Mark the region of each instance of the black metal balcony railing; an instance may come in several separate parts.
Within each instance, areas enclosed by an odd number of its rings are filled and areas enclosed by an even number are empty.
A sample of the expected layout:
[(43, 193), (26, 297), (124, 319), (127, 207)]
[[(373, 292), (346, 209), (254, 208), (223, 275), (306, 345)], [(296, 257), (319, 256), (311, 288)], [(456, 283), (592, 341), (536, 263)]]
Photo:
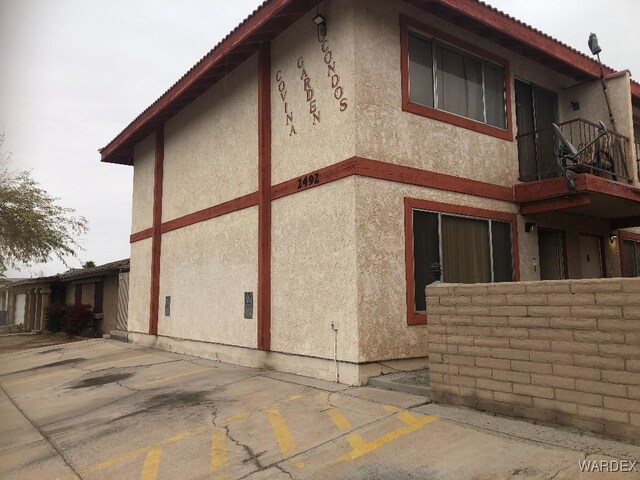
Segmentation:
[[(575, 164), (565, 165), (568, 169), (578, 173), (589, 173), (617, 181), (630, 183), (633, 176), (627, 165), (627, 156), (629, 139), (608, 129), (607, 133), (583, 151), (579, 156)], [(556, 161), (558, 141), (552, 127), (517, 135), (520, 169), (520, 180), (525, 182), (547, 179), (562, 176), (562, 172)], [(569, 141), (580, 151), (597, 137), (599, 128), (597, 124), (584, 119), (576, 119), (558, 124), (563, 135)], [(640, 166), (640, 158), (637, 159)]]

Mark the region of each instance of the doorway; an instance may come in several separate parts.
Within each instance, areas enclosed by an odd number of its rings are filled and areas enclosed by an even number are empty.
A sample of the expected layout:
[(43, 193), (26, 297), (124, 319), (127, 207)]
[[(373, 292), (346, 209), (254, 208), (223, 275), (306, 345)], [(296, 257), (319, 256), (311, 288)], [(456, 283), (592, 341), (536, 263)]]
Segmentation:
[(558, 123), (557, 107), (558, 98), (556, 93), (533, 84), (516, 79), (515, 84), (517, 135), (519, 162), (519, 177), (521, 181), (527, 182), (556, 177), (559, 175), (555, 157), (556, 142), (552, 123)]
[(580, 241), (581, 271), (581, 278), (587, 279), (590, 278), (603, 278), (604, 276), (603, 260), (602, 256), (603, 250), (603, 239), (599, 236), (584, 234), (580, 234)]
[(564, 232), (555, 230), (538, 229), (538, 236), (540, 275), (541, 280), (559, 280), (567, 278), (566, 252)]

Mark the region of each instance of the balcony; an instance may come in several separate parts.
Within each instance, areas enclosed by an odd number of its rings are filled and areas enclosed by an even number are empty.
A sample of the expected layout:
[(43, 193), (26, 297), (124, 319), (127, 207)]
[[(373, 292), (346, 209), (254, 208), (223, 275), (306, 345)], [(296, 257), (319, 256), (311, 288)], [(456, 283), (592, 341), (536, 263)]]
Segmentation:
[[(558, 124), (564, 137), (572, 143), (581, 153), (574, 164), (563, 165), (566, 169), (577, 174), (586, 173), (600, 177), (624, 183), (632, 183), (633, 173), (629, 171), (627, 156), (629, 142), (628, 138), (609, 130), (597, 141), (599, 125), (584, 119), (577, 119)], [(556, 160), (558, 140), (552, 126), (517, 136), (520, 168), (520, 181), (527, 182), (543, 180), (564, 176)], [(588, 144), (592, 145), (583, 150)]]
[(559, 212), (610, 219), (612, 228), (640, 227), (640, 190), (632, 185), (634, 173), (629, 171), (630, 165), (640, 164), (640, 142), (636, 142), (636, 162), (629, 161), (630, 139), (609, 130), (599, 138), (599, 125), (583, 119), (575, 119), (558, 125), (564, 137), (578, 150), (579, 154), (571, 158), (565, 155), (561, 167), (557, 161), (558, 139), (552, 127), (517, 136), (518, 144), (521, 183), (514, 186), (514, 198), (520, 205), (520, 214), (529, 215), (547, 212)]

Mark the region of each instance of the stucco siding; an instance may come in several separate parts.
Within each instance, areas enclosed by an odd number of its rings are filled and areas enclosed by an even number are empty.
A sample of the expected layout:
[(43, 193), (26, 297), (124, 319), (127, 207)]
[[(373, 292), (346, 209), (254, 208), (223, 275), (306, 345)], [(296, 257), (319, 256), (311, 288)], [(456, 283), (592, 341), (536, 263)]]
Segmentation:
[(338, 323), (337, 342), (338, 361), (356, 362), (358, 357), (356, 269), (355, 204), (354, 181), (352, 177), (277, 200), (272, 205), (272, 303), (271, 350), (332, 359), (334, 352), (334, 333), (331, 328), (332, 320)]
[(131, 247), (130, 270), (130, 281), (128, 315), (128, 331), (146, 333), (149, 331), (149, 317), (150, 295), (151, 271), (151, 252), (152, 242), (150, 238), (133, 243)]
[(316, 13), (315, 8), (272, 42), (271, 100), (272, 108), (272, 183), (277, 184), (352, 157), (355, 151), (355, 89), (354, 66), (355, 59), (352, 0), (330, 0), (322, 4), (320, 11), (327, 19), (328, 33), (324, 44), (318, 40), (318, 33), (312, 19)]
[(151, 135), (137, 145), (134, 152), (133, 196), (132, 197), (132, 226), (131, 231), (134, 233), (144, 230), (152, 226), (154, 172), (155, 146), (155, 135)]
[[(160, 275), (160, 293), (158, 331), (160, 335), (256, 348), (257, 338), (257, 247), (258, 207), (253, 207), (216, 218), (165, 234), (162, 240), (162, 255)], [(244, 319), (244, 292), (254, 292), (254, 310), (252, 319)], [(165, 317), (165, 299), (167, 295), (171, 297), (170, 315)]]
[(257, 55), (254, 55), (216, 84), (194, 102), (168, 121), (165, 127), (163, 181), (163, 222), (257, 191), (258, 185), (257, 67)]
[(516, 207), (509, 203), (431, 189), (397, 184), (384, 181), (359, 177), (356, 183), (356, 215), (358, 290), (358, 313), (359, 361), (369, 361), (418, 357), (425, 357), (427, 353), (426, 327), (407, 324), (404, 204), (405, 197), (493, 210), (508, 213), (516, 213)]
[(405, 15), (508, 60), (510, 70), (509, 87), (512, 93), (509, 108), (512, 112), (513, 138), (517, 133), (515, 112), (514, 77), (526, 79), (553, 91), (560, 91), (563, 86), (570, 84), (571, 80), (539, 64), (530, 61), (479, 37), (401, 2), (388, 2), (381, 0), (357, 0), (359, 14), (355, 19), (356, 62), (356, 154), (365, 157), (492, 183), (510, 186), (518, 182), (518, 160), (517, 143), (402, 110), (400, 31), (400, 14)]

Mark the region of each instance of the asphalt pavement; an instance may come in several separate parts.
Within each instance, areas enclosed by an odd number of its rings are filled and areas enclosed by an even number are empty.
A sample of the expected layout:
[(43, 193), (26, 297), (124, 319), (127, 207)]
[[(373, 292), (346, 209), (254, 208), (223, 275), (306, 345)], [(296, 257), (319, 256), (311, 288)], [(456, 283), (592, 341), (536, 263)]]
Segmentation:
[[(96, 339), (0, 354), (0, 479), (243, 479), (498, 479), (502, 478), (553, 479), (640, 479), (640, 446), (604, 439), (594, 435), (494, 416), (466, 409), (431, 404), (426, 397), (367, 387), (353, 387), (282, 373), (247, 368), (101, 339)], [(627, 473), (581, 473), (580, 461), (591, 470), (602, 465), (634, 467)]]

